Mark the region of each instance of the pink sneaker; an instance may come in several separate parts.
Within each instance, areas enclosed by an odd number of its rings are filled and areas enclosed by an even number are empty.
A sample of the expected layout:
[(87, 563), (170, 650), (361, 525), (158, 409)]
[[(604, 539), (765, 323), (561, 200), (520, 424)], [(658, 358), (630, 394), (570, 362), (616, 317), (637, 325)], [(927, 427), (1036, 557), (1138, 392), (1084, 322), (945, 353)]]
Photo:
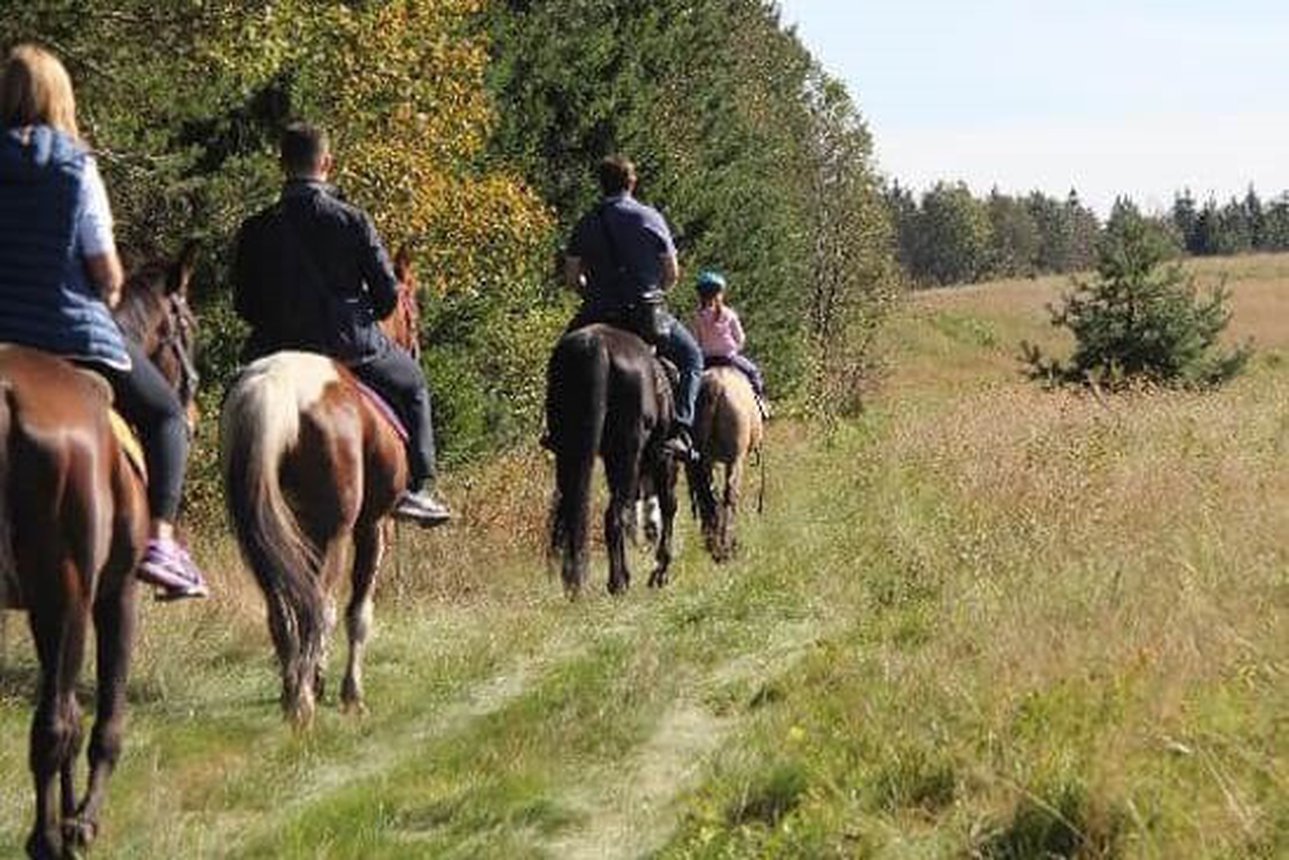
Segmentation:
[(149, 541), (142, 561), (138, 570), (139, 579), (157, 587), (156, 599), (163, 601), (206, 597), (209, 593), (201, 573), (184, 548), (174, 541), (153, 539)]

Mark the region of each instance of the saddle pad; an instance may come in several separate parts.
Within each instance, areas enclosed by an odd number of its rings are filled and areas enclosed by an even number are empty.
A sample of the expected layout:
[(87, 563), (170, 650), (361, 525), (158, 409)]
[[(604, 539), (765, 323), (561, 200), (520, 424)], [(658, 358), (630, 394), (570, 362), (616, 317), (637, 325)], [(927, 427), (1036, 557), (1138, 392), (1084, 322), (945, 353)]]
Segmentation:
[(361, 394), (373, 405), (376, 410), (388, 423), (402, 442), (407, 443), (409, 439), (408, 432), (397, 414), (384, 398), (373, 389), (355, 378), (354, 381)]
[(145, 459), (142, 447), (134, 431), (114, 408), (109, 413), (111, 429), (131, 465), (142, 482), (146, 484), (148, 478)]

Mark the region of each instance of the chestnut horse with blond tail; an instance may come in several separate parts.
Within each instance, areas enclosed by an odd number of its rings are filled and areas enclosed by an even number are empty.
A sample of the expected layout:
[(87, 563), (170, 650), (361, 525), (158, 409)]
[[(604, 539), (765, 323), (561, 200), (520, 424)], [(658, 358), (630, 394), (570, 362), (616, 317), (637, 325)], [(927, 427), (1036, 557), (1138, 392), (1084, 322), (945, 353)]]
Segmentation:
[[(699, 462), (688, 467), (688, 481), (693, 501), (698, 511), (707, 550), (718, 563), (728, 560), (736, 549), (733, 522), (740, 501), (746, 469), (753, 451), (762, 458), (763, 420), (751, 384), (740, 370), (729, 365), (706, 369), (702, 377), (696, 409), (694, 440), (700, 454)], [(724, 467), (724, 486), (719, 498), (713, 486), (716, 464)]]
[[(29, 763), (35, 783), (35, 824), (25, 849), (35, 858), (68, 857), (94, 840), (107, 783), (122, 750), (127, 678), (134, 641), (138, 589), (134, 573), (145, 548), (149, 515), (144, 479), (112, 428), (110, 387), (103, 380), (52, 354), (16, 345), (0, 345), (0, 609), (25, 609), (39, 661), (39, 682), (30, 736)], [(141, 343), (191, 412), (196, 380), (183, 369), (191, 368), (195, 325), (184, 298), (193, 264), (194, 246), (188, 247), (177, 264), (150, 264), (127, 278), (116, 313), (121, 326)], [(88, 747), (89, 781), (84, 797), (76, 797), (76, 763), (84, 738), (76, 692), (92, 622), (95, 636), (96, 710)]]
[[(363, 710), (362, 657), (372, 622), (374, 584), (384, 549), (383, 523), (407, 483), (408, 469), (403, 439), (343, 365), (319, 354), (288, 351), (271, 354), (250, 364), (238, 375), (224, 402), (221, 419), (221, 446), (226, 500), (239, 546), (265, 597), (269, 629), (280, 666), (282, 682), (281, 704), (287, 716), (301, 728), (310, 724), (323, 689), (323, 666), (336, 617), (334, 592), (342, 578), (346, 544), (352, 543), (351, 596), (345, 614), (349, 651), (340, 697), (345, 709)], [(382, 325), (395, 344), (416, 354), (418, 325), (414, 281), (407, 254), (401, 250), (395, 260), (400, 297), (397, 309)]]

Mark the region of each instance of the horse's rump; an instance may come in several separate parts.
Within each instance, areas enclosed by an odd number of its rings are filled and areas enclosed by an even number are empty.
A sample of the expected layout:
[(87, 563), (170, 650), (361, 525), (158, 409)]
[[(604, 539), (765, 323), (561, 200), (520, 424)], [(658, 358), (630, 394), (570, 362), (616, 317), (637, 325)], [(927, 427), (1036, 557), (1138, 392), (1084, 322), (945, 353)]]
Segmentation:
[[(610, 439), (637, 432), (636, 418), (642, 419), (647, 436), (664, 427), (670, 418), (665, 414), (671, 407), (671, 390), (666, 372), (650, 346), (633, 333), (609, 324), (595, 323), (566, 333), (555, 346), (548, 369), (547, 408), (548, 430), (557, 449), (563, 433), (583, 434), (587, 431), (594, 412), (603, 411), (603, 437), (598, 440), (597, 451)], [(596, 394), (603, 391), (602, 403)]]
[[(95, 578), (106, 562), (113, 538), (113, 520), (143, 496), (140, 483), (121, 483), (121, 470), (131, 469), (120, 442), (110, 428), (110, 388), (60, 357), (27, 347), (5, 344), (0, 349), (0, 606), (24, 609), (30, 598), (22, 584), (19, 563), (23, 550), (14, 545), (14, 536), (19, 533), (55, 541), (71, 554), (86, 577), (87, 594), (92, 594)], [(22, 493), (23, 504), (15, 504), (15, 493)]]
[(751, 384), (743, 373), (733, 366), (719, 366), (705, 371), (701, 381), (695, 417), (695, 437), (703, 457), (716, 462), (730, 463), (740, 456), (760, 446), (763, 430), (763, 424)]

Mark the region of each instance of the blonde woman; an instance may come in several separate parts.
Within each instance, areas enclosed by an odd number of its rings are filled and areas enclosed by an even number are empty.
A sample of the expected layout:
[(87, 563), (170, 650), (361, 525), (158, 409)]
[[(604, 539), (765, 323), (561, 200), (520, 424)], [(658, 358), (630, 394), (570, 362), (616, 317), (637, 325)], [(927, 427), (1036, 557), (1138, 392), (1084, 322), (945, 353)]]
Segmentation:
[(112, 214), (95, 159), (80, 139), (71, 79), (59, 59), (39, 46), (21, 45), (9, 52), (0, 79), (0, 342), (16, 343), (58, 354), (100, 372), (113, 388), (117, 410), (140, 431), (149, 471), (150, 539), (138, 575), (158, 588), (159, 599), (202, 597), (208, 593), (203, 576), (173, 534), (188, 454), (188, 433), (180, 400), (139, 346), (123, 335), (109, 311), (119, 300), (124, 278), (114, 241)]

